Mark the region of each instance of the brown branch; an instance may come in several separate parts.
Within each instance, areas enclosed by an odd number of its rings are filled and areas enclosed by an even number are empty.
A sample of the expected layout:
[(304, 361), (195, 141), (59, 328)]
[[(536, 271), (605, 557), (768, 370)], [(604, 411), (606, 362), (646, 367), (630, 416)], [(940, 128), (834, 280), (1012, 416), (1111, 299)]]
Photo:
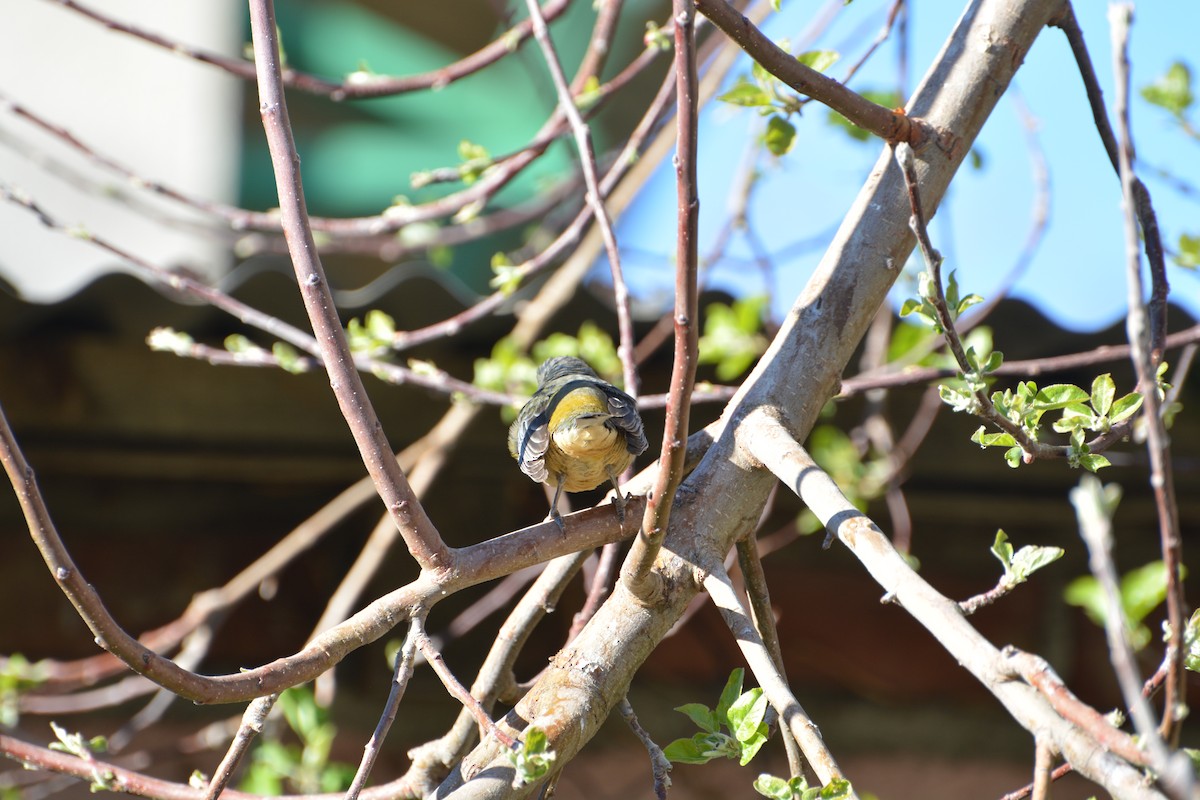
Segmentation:
[(1002, 667), (1009, 676), (1025, 681), (1049, 701), (1055, 711), (1085, 731), (1107, 750), (1138, 766), (1151, 766), (1147, 755), (1130, 735), (1114, 727), (1105, 716), (1075, 697), (1046, 661), (1038, 656), (1009, 647), (1002, 651)]
[[(1145, 251), (1149, 265), (1152, 285), (1150, 304), (1150, 343), (1152, 357), (1156, 365), (1161, 359), (1163, 344), (1167, 328), (1167, 299), (1169, 291), (1161, 235), (1148, 190), (1140, 180), (1134, 177), (1132, 183), (1133, 205), (1142, 229)], [(1115, 172), (1120, 177), (1118, 143), (1107, 115), (1102, 92), (1091, 57), (1069, 1), (1051, 24), (1061, 29), (1066, 36), (1082, 80), (1096, 129)], [(1149, 392), (1151, 387), (1143, 386), (1140, 391)]]
[(279, 694), (270, 694), (251, 701), (244, 713), (237, 732), (226, 753), (208, 784), (204, 794), (204, 800), (217, 800), (225, 790), (233, 774), (255, 738), (261, 733), (266, 721), (278, 698)]
[[(1113, 61), (1117, 96), (1115, 113), (1119, 138), (1118, 169), (1121, 182), (1124, 225), (1128, 308), (1126, 324), (1133, 365), (1143, 397), (1143, 415), (1150, 468), (1150, 481), (1155, 499), (1162, 555), (1167, 578), (1167, 599), (1168, 620), (1172, 631), (1184, 631), (1188, 612), (1182, 582), (1182, 541), (1169, 442), (1162, 417), (1155, 370), (1162, 358), (1162, 339), (1155, 332), (1154, 320), (1156, 300), (1152, 295), (1149, 309), (1144, 298), (1137, 219), (1139, 204), (1135, 187), (1138, 183), (1133, 166), (1133, 147), (1128, 105), (1129, 91), (1128, 29), (1133, 13), (1130, 6), (1110, 6), (1109, 16), (1112, 27)], [(1181, 635), (1176, 634), (1168, 644), (1170, 668), (1167, 675), (1162, 726), (1171, 742), (1177, 738), (1182, 720), (1177, 718), (1177, 711), (1185, 690), (1184, 653)], [(1127, 696), (1136, 689), (1131, 685), (1122, 685)], [(1165, 322), (1165, 305), (1159, 313), (1159, 322)], [(1144, 737), (1151, 735), (1139, 728)]]
[(415, 581), (380, 598), (343, 623), (318, 635), (300, 652), (259, 668), (222, 676), (200, 676), (166, 659), (126, 633), (108, 612), (98, 594), (79, 571), (55, 529), (32, 470), (20, 450), (0, 408), (0, 458), (21, 505), (30, 533), (65, 595), (96, 637), (96, 642), (141, 675), (185, 698), (200, 703), (246, 701), (312, 680), (354, 650), (383, 636), (417, 607), (429, 607), (453, 592), (567, 553), (594, 548), (633, 534), (634, 516), (642, 511), (640, 497), (630, 500), (630, 513), (623, 527), (616, 527), (609, 509), (597, 507), (566, 518), (566, 531), (552, 521), (454, 551), (456, 569), (421, 574)]
[(418, 619), (414, 617), (413, 624), (417, 631), (417, 645), (425, 659), (430, 664), (448, 692), (462, 703), (465, 709), (470, 712), (481, 729), (494, 737), (507, 747), (514, 750), (517, 746), (517, 740), (499, 728), (479, 702), (461, 683), (448, 668), (441, 654), (432, 644)]
[(277, 28), (272, 0), (251, 0), (250, 7), (256, 70), (258, 74), (260, 109), (278, 189), (281, 219), (300, 290), (335, 395), (369, 473), (415, 560), (424, 568), (443, 568), (450, 565), (450, 552), (420, 504), (399, 467), (363, 385), (347, 343), (313, 239), (300, 176), (299, 162), (283, 92)]
[(767, 71), (797, 91), (818, 101), (840, 113), (856, 125), (890, 142), (908, 142), (918, 148), (926, 138), (937, 138), (924, 124), (900, 111), (893, 111), (870, 101), (836, 81), (801, 63), (791, 54), (779, 47), (725, 0), (697, 0), (695, 8), (732, 39)]
[[(652, 570), (668, 528), (675, 491), (682, 481), (690, 410), (690, 397), (694, 386), (698, 351), (697, 248), (699, 205), (697, 182), (698, 89), (695, 43), (695, 7), (692, 0), (673, 0), (676, 92), (676, 152), (674, 157), (677, 197), (674, 357), (666, 418), (656, 481), (648, 499), (641, 530), (622, 569), (622, 580), (634, 595), (644, 602), (652, 604), (662, 591), (661, 580), (653, 575)], [(632, 348), (628, 354), (632, 362)]]
[(633, 333), (629, 305), (629, 292), (623, 277), (620, 254), (611, 220), (602, 198), (597, 173), (595, 152), (590, 131), (580, 113), (536, 0), (527, 0), (527, 5), (533, 25), (534, 35), (541, 49), (558, 96), (558, 107), (566, 118), (574, 135), (587, 191), (585, 197), (603, 238), (613, 280), (619, 331), (619, 350), (623, 366), (625, 391), (636, 399), (639, 384), (633, 354)]
[[(285, 87), (330, 97), (334, 101), (383, 97), (423, 90), (442, 88), (462, 78), (480, 71), (516, 50), (530, 34), (531, 23), (526, 19), (480, 50), (434, 71), (407, 76), (374, 75), (367, 77), (357, 74), (342, 81), (333, 81), (289, 68), (283, 71), (282, 82)], [(109, 29), (126, 34), (173, 53), (216, 67), (245, 80), (255, 81), (255, 65), (243, 59), (232, 58), (189, 46), (170, 38), (121, 21), (72, 0), (52, 0), (63, 7), (87, 17)], [(548, 0), (542, 12), (549, 19), (557, 18), (566, 10), (570, 0)]]
[(379, 754), (384, 740), (397, 714), (399, 705), (414, 670), (417, 643), (421, 630), (419, 620), (415, 617), (410, 623), (409, 631), (400, 649), (396, 654), (394, 670), (389, 695), (379, 721), (370, 739), (364, 748), (364, 753), (354, 777), (345, 795), (345, 800), (356, 800), (360, 797)]

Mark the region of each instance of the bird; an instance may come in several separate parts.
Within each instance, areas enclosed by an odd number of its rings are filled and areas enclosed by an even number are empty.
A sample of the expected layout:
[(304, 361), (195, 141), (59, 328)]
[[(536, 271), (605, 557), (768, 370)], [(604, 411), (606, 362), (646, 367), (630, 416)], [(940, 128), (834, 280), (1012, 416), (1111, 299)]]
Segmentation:
[(625, 498), (620, 490), (618, 478), (649, 445), (633, 397), (605, 381), (582, 359), (570, 356), (557, 356), (544, 360), (537, 372), (538, 389), (520, 411), (509, 431), (508, 448), (523, 472), (535, 481), (555, 488), (549, 516), (565, 531), (558, 505), (560, 493), (588, 491), (609, 480), (615, 488), (618, 517), (624, 522)]

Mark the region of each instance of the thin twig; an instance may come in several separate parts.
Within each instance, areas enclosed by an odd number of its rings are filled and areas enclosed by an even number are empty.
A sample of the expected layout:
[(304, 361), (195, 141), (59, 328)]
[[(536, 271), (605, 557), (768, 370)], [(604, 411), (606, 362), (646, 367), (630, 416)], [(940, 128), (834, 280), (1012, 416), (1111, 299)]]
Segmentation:
[[(1141, 228), (1152, 284), (1150, 303), (1150, 348), (1155, 363), (1161, 360), (1162, 350), (1167, 328), (1166, 305), (1169, 291), (1162, 240), (1149, 192), (1139, 179), (1133, 177), (1132, 182), (1133, 202)], [(1062, 29), (1068, 41), (1083, 83), (1096, 129), (1115, 172), (1120, 176), (1118, 143), (1108, 119), (1102, 91), (1082, 33), (1069, 2), (1063, 4), (1063, 11), (1049, 23)], [(1149, 391), (1151, 387), (1141, 386), (1140, 391)]]
[(244, 713), (236, 735), (205, 790), (204, 800), (217, 800), (224, 791), (233, 774), (255, 738), (260, 734), (272, 709), (279, 698), (279, 694), (270, 694), (250, 702)]
[[(748, 536), (737, 543), (738, 564), (745, 581), (745, 591), (750, 603), (751, 619), (782, 679), (788, 681), (779, 637), (765, 573), (762, 564), (757, 536)], [(781, 733), (792, 777), (802, 775), (803, 763), (797, 740), (786, 725)]]
[(719, 562), (706, 565), (705, 589), (732, 633), (747, 663), (771, 705), (777, 712), (799, 744), (805, 756), (823, 785), (843, 777), (843, 773), (822, 738), (816, 725), (804, 710), (791, 691), (785, 679), (776, 668), (772, 658), (735, 592), (728, 574)]
[(648, 500), (642, 527), (622, 570), (622, 580), (634, 595), (650, 603), (661, 591), (660, 582), (652, 577), (652, 569), (668, 528), (674, 493), (682, 478), (690, 411), (690, 399), (694, 384), (698, 352), (697, 287), (698, 253), (697, 248), (699, 205), (697, 180), (698, 89), (695, 43), (695, 9), (692, 0), (673, 0), (673, 17), (675, 24), (676, 128), (676, 148), (675, 161), (677, 200), (674, 361), (657, 479)]
[(668, 790), (671, 785), (670, 773), (672, 769), (672, 765), (650, 735), (640, 723), (628, 698), (623, 698), (618, 705), (619, 712), (631, 730), (642, 743), (646, 749), (651, 761), (654, 791), (657, 800), (666, 800)]
[(396, 654), (394, 671), (388, 698), (378, 723), (369, 741), (364, 747), (363, 757), (345, 796), (345, 800), (358, 800), (380, 752), (384, 740), (396, 716), (398, 708), (414, 669), (416, 647), (420, 626), (416, 617), (410, 623), (408, 633), (400, 649)]
[[(1184, 652), (1180, 646), (1187, 613), (1182, 580), (1182, 542), (1169, 443), (1161, 413), (1161, 401), (1156, 383), (1156, 367), (1161, 359), (1162, 347), (1151, 330), (1154, 312), (1147, 308), (1141, 272), (1140, 245), (1136, 218), (1137, 206), (1128, 102), (1129, 93), (1128, 30), (1132, 17), (1132, 5), (1113, 5), (1108, 12), (1112, 33), (1114, 74), (1116, 86), (1116, 116), (1119, 141), (1118, 166), (1122, 189), (1128, 304), (1126, 326), (1133, 364), (1143, 396), (1143, 416), (1150, 469), (1150, 482), (1154, 494), (1164, 566), (1167, 576), (1167, 599), (1168, 622), (1175, 634), (1167, 644), (1171, 667), (1167, 675), (1163, 726), (1170, 740), (1177, 738), (1179, 722), (1177, 704), (1181, 702), (1185, 687)], [(1165, 318), (1165, 307), (1158, 313)]]
[[(327, 96), (336, 101), (351, 99), (382, 97), (423, 90), (443, 88), (453, 82), (480, 71), (516, 50), (530, 34), (530, 22), (524, 20), (484, 47), (458, 61), (430, 72), (406, 76), (369, 75), (358, 72), (342, 81), (333, 81), (289, 68), (283, 71), (283, 84), (289, 88)], [(255, 80), (254, 64), (243, 59), (232, 58), (186, 45), (176, 40), (118, 20), (108, 15), (72, 0), (52, 0), (58, 4), (93, 20), (111, 30), (126, 34), (173, 53), (216, 67), (245, 80)], [(566, 10), (570, 0), (549, 0), (542, 11), (546, 19), (556, 18)]]
[(487, 732), (511, 750), (518, 746), (517, 740), (499, 728), (479, 702), (458, 680), (446, 665), (441, 653), (434, 648), (417, 617), (412, 621), (417, 630), (417, 644), (426, 661), (430, 664), (449, 693), (456, 698), (475, 719), (481, 731)]
[(603, 237), (613, 279), (619, 330), (619, 352), (624, 369), (624, 390), (636, 398), (639, 384), (633, 354), (633, 333), (629, 305), (629, 292), (624, 280), (621, 267), (620, 254), (611, 220), (602, 198), (597, 173), (595, 152), (590, 131), (580, 113), (556, 52), (545, 21), (536, 0), (526, 0), (536, 40), (540, 46), (558, 96), (559, 107), (567, 119), (575, 138), (586, 187), (586, 199)]
[(1191, 797), (1190, 793), (1178, 793), (1182, 782), (1191, 778), (1169, 764), (1171, 757), (1159, 732), (1153, 711), (1141, 691), (1142, 684), (1129, 637), (1129, 624), (1121, 602), (1118, 577), (1112, 556), (1112, 527), (1108, 502), (1099, 480), (1095, 476), (1085, 475), (1079, 486), (1071, 490), (1071, 501), (1076, 511), (1080, 533), (1088, 549), (1090, 571), (1097, 580), (1103, 593), (1104, 609), (1104, 623), (1109, 649), (1109, 658), (1130, 717), (1150, 756), (1150, 764), (1163, 780), (1175, 789), (1174, 797)]

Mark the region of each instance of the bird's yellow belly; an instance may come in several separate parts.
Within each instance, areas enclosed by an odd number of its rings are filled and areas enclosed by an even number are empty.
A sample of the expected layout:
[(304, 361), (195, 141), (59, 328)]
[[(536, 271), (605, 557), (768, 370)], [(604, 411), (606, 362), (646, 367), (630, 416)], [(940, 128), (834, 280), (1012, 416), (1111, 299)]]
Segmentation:
[(578, 426), (558, 431), (551, 438), (546, 455), (546, 465), (550, 476), (559, 475), (563, 476), (563, 489), (570, 492), (577, 492), (591, 490), (608, 480), (610, 475), (618, 475), (630, 466), (634, 457), (629, 453), (624, 437), (611, 428), (602, 424)]

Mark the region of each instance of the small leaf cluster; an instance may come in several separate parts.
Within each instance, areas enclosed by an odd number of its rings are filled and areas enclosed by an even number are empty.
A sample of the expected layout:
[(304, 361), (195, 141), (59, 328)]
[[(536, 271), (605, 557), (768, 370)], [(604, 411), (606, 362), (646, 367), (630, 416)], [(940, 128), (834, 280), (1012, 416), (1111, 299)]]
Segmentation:
[[(1137, 650), (1144, 648), (1151, 641), (1151, 631), (1144, 623), (1145, 618), (1165, 601), (1167, 589), (1167, 571), (1163, 561), (1155, 561), (1133, 570), (1124, 575), (1119, 582), (1119, 596), (1122, 613), (1126, 622), (1131, 645)], [(1107, 607), (1103, 588), (1094, 576), (1086, 575), (1073, 580), (1064, 590), (1064, 599), (1070, 604), (1082, 608), (1089, 618), (1098, 625), (1103, 626), (1107, 618)]]
[[(486, 147), (466, 139), (462, 139), (459, 144), (457, 150), (460, 162), (457, 168), (457, 177), (464, 185), (469, 186), (475, 182), (494, 166), (495, 161)], [(427, 171), (414, 172), (410, 177), (410, 184), (417, 189), (425, 187), (438, 179), (439, 171)]]
[(94, 793), (100, 791), (119, 791), (120, 787), (117, 782), (115, 774), (110, 770), (102, 769), (94, 764), (93, 753), (101, 753), (107, 751), (108, 743), (106, 737), (98, 736), (86, 739), (80, 732), (71, 732), (51, 721), (50, 726), (57, 740), (49, 744), (50, 749), (73, 755), (92, 764), (90, 790)]
[(752, 786), (759, 794), (774, 800), (841, 800), (852, 796), (852, 788), (850, 782), (844, 779), (835, 779), (825, 786), (809, 787), (806, 779), (802, 776), (797, 776), (787, 780), (765, 773), (759, 775)]
[[(1192, 85), (1192, 75), (1188, 65), (1180, 61), (1175, 61), (1168, 67), (1167, 71), (1153, 82), (1141, 88), (1140, 93), (1144, 100), (1168, 112), (1183, 133), (1194, 139), (1200, 139), (1200, 134), (1189, 118), (1189, 114), (1195, 104), (1195, 97)], [(1200, 269), (1200, 236), (1184, 232), (1179, 235), (1172, 259), (1176, 265), (1189, 269)]]
[[(904, 301), (899, 312), (901, 317), (913, 316), (929, 325), (939, 334), (945, 332), (936, 309), (937, 295), (937, 287), (931, 271), (923, 270), (918, 276), (918, 298), (909, 298)], [(972, 293), (962, 297), (956, 278), (956, 271), (951, 271), (947, 277), (945, 293), (946, 303), (951, 321), (956, 321), (961, 314), (971, 307), (983, 301), (982, 296)]]
[(396, 330), (395, 320), (389, 314), (377, 309), (371, 309), (362, 320), (356, 317), (351, 319), (346, 328), (348, 345), (353, 354), (374, 357), (382, 356), (390, 352), (395, 340)]
[(4, 659), (4, 665), (0, 673), (0, 727), (9, 728), (15, 727), (19, 720), (19, 702), (21, 694), (41, 684), (46, 678), (45, 666), (41, 662), (31, 663), (23, 655), (16, 653)]
[(490, 265), (494, 276), (489, 280), (489, 286), (507, 296), (513, 294), (520, 285), (524, 275), (523, 267), (513, 263), (505, 252), (497, 252), (492, 257)]
[(1061, 558), (1065, 552), (1062, 548), (1050, 546), (1025, 546), (1015, 552), (1004, 530), (998, 530), (991, 550), (1004, 567), (1004, 574), (1000, 582), (1004, 588), (1009, 589), (1027, 580), (1031, 574)]
[(1184, 636), (1184, 664), (1187, 669), (1194, 672), (1200, 672), (1200, 608), (1192, 613), (1185, 627)]
[[(1073, 467), (1081, 467), (1093, 472), (1111, 464), (1103, 455), (1091, 453), (1085, 437), (1090, 433), (1105, 434), (1115, 425), (1125, 422), (1142, 406), (1142, 395), (1134, 391), (1116, 399), (1115, 385), (1110, 374), (1106, 373), (1094, 379), (1090, 392), (1072, 384), (1055, 384), (1039, 389), (1033, 381), (1021, 381), (1016, 389), (993, 393), (991, 399), (996, 410), (1011, 422), (1017, 425), (1034, 441), (1040, 441), (1042, 416), (1049, 412), (1060, 411), (1061, 415), (1051, 426), (1055, 432), (1069, 434), (1068, 463)], [(1024, 458), (1023, 451), (1009, 433), (988, 433), (982, 425), (971, 438), (982, 447), (1007, 447), (1005, 459), (1012, 468), (1018, 466)]]
[(1141, 87), (1140, 94), (1146, 101), (1167, 111), (1178, 120), (1183, 120), (1193, 104), (1195, 100), (1191, 84), (1191, 73), (1188, 65), (1180, 61), (1176, 61), (1171, 64), (1166, 72), (1152, 83)]
[(769, 737), (769, 729), (764, 721), (768, 705), (762, 689), (757, 687), (742, 693), (744, 670), (738, 667), (731, 674), (720, 696), (717, 707), (713, 710), (700, 703), (689, 703), (674, 709), (687, 715), (701, 730), (689, 739), (678, 739), (670, 743), (663, 751), (667, 759), (674, 763), (704, 764), (716, 758), (736, 758), (741, 766), (747, 765)]
[(282, 712), (288, 727), (300, 742), (299, 746), (282, 742), (278, 736), (265, 737), (255, 749), (240, 788), (244, 791), (260, 795), (279, 795), (287, 789), (299, 794), (323, 793), (344, 791), (353, 779), (354, 769), (351, 765), (330, 760), (330, 754), (337, 728), (328, 718), (327, 712), (317, 704), (309, 688), (292, 688), (281, 693), (276, 707)]
[[(310, 362), (288, 343), (276, 340), (273, 344), (269, 355), (274, 358), (280, 367), (289, 373), (297, 374), (309, 371)], [(267, 355), (267, 351), (260, 347), (245, 336), (240, 334), (230, 334), (224, 341), (225, 349), (232, 354), (248, 361), (263, 361)]]
[(526, 730), (519, 748), (506, 751), (507, 757), (516, 770), (512, 783), (514, 789), (539, 780), (547, 774), (556, 760), (556, 752), (549, 747), (549, 739), (541, 728), (532, 726)]
[(766, 349), (769, 340), (761, 333), (764, 312), (769, 301), (768, 296), (760, 295), (735, 300), (731, 305), (712, 303), (707, 307), (703, 333), (699, 338), (699, 364), (716, 364), (715, 374), (719, 380), (730, 381), (745, 373)]
[[(762, 140), (764, 145), (772, 155), (782, 156), (790, 152), (795, 143), (796, 128), (788, 119), (794, 114), (800, 114), (802, 103), (800, 97), (784, 89), (782, 82), (756, 62), (752, 67), (751, 79), (742, 75), (731, 90), (718, 97), (721, 101), (737, 106), (755, 109), (768, 119)], [(839, 54), (833, 51), (822, 50), (803, 53), (796, 57), (799, 62), (819, 72), (823, 72), (838, 60)]]

